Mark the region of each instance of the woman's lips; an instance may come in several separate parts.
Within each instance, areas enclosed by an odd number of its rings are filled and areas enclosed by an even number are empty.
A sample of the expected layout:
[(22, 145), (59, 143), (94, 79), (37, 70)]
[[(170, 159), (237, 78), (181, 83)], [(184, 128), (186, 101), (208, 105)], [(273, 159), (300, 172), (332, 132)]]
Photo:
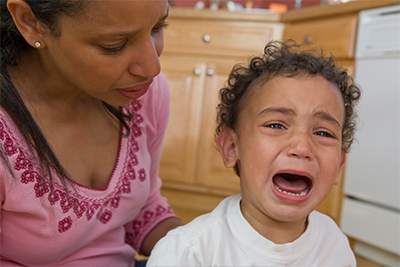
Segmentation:
[(149, 81), (127, 88), (116, 89), (119, 91), (120, 95), (121, 93), (124, 97), (134, 100), (140, 97), (146, 93), (153, 80), (149, 80)]

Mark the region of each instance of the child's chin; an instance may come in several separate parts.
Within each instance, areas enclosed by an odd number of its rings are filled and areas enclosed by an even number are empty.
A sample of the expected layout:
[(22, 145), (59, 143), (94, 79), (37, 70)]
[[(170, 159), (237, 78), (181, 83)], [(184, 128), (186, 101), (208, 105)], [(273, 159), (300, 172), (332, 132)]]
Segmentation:
[(283, 223), (296, 222), (298, 222), (305, 221), (309, 215), (309, 214), (314, 210), (310, 208), (308, 209), (303, 208), (305, 207), (300, 208), (290, 207), (291, 208), (285, 207), (284, 207), (276, 214), (274, 219)]

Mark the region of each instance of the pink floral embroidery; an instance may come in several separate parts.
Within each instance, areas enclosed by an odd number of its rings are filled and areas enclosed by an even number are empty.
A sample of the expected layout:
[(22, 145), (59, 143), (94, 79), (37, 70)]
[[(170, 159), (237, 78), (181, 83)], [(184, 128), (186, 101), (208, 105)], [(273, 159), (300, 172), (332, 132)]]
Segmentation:
[[(141, 109), (142, 105), (140, 101), (136, 100), (132, 101), (132, 102), (130, 106), (130, 111), (131, 113), (135, 113)], [(137, 115), (135, 114), (134, 114), (132, 115)]]
[(59, 221), (58, 230), (61, 233), (66, 231), (70, 229), (72, 225), (72, 220), (70, 216), (66, 217), (63, 220)]
[(60, 205), (64, 213), (67, 213), (73, 206), (73, 205), (70, 200), (71, 199), (73, 198), (68, 198), (67, 194), (64, 192), (60, 192), (60, 198), (61, 196)]
[[(127, 155), (123, 172), (124, 176), (120, 178), (116, 189), (114, 193), (106, 198), (99, 201), (87, 199), (83, 200), (73, 194), (68, 195), (62, 187), (55, 188), (51, 193), (49, 180), (41, 176), (41, 173), (32, 163), (30, 159), (14, 140), (12, 135), (8, 132), (4, 123), (0, 121), (0, 139), (3, 144), (5, 154), (10, 157), (15, 154), (17, 155), (14, 161), (14, 170), (21, 171), (20, 182), (27, 185), (32, 183), (37, 199), (48, 194), (47, 199), (51, 205), (56, 205), (58, 202), (64, 214), (72, 211), (78, 220), (85, 214), (87, 221), (93, 220), (93, 216), (106, 225), (112, 218), (113, 210), (118, 208), (120, 203), (121, 195), (131, 193), (131, 181), (138, 179), (142, 182), (146, 180), (146, 174), (145, 169), (134, 170), (139, 164), (139, 160), (136, 153), (140, 150), (136, 139), (142, 135), (142, 130), (140, 124), (144, 121), (143, 116), (136, 113), (142, 108), (142, 104), (136, 100), (131, 103), (128, 107), (134, 118), (130, 121), (131, 131)], [(72, 226), (74, 217), (68, 216), (58, 222), (58, 231), (62, 233), (69, 230)]]
[(82, 217), (83, 214), (86, 210), (89, 205), (90, 204), (85, 201), (81, 201), (80, 203), (77, 199), (75, 199), (74, 208), (74, 212), (77, 216), (78, 218)]
[(133, 152), (138, 152), (139, 150), (138, 142), (135, 140), (132, 142), (131, 149)]
[(24, 153), (20, 150), (19, 151), (19, 155), (17, 157), (16, 162), (14, 168), (17, 170), (26, 169), (31, 168), (31, 165), (29, 160), (25, 157)]
[(138, 137), (142, 134), (141, 129), (137, 124), (133, 124), (131, 131), (131, 133), (134, 137)]
[(125, 194), (127, 194), (131, 192), (131, 189), (130, 184), (127, 178), (124, 178), (122, 181), (122, 185), (119, 187), (118, 191), (118, 195)]
[(8, 156), (12, 156), (12, 155), (17, 153), (17, 151), (16, 147), (13, 146), (13, 142), (8, 133), (4, 131), (4, 127), (3, 123), (0, 122), (0, 140), (4, 141), (3, 147), (4, 147), (5, 154)]
[(118, 208), (120, 199), (120, 197), (118, 196), (115, 197), (110, 199), (105, 203), (105, 206), (109, 206), (108, 205), (114, 208)]
[(141, 124), (143, 122), (143, 118), (140, 114), (136, 114), (136, 115), (133, 120), (136, 124)]
[(138, 219), (133, 221), (131, 225), (131, 229), (132, 231), (127, 232), (125, 237), (126, 241), (133, 245), (133, 247), (136, 240), (137, 240), (139, 235), (142, 231), (142, 229), (146, 228), (152, 220), (150, 219), (155, 218), (156, 218), (163, 215), (164, 214), (173, 214), (172, 208), (170, 207), (166, 208), (160, 205), (158, 205), (155, 210), (155, 212), (153, 211), (146, 211), (143, 216), (143, 219)]
[(146, 224), (151, 221), (151, 220), (154, 216), (154, 212), (148, 211), (146, 211), (143, 217), (144, 217), (144, 223)]
[(58, 190), (56, 190), (54, 191), (53, 192), (49, 194), (48, 199), (51, 204), (52, 205), (53, 205), (58, 201), (60, 200), (60, 196), (58, 195), (62, 192)]
[(131, 169), (133, 169), (133, 167), (138, 165), (139, 163), (138, 159), (136, 155), (137, 154), (132, 154), (129, 164), (128, 164)]
[(21, 182), (26, 184), (30, 182), (34, 182), (35, 180), (39, 178), (39, 176), (38, 172), (34, 171), (27, 170), (23, 172), (21, 176)]
[(88, 221), (90, 221), (95, 213), (101, 206), (100, 204), (95, 203), (93, 204), (92, 204), (88, 210), (87, 209), (86, 216)]
[(110, 220), (112, 216), (112, 212), (110, 210), (106, 209), (101, 215), (99, 219), (101, 222), (105, 224), (106, 223)]
[(47, 182), (39, 180), (35, 185), (34, 188), (36, 193), (36, 197), (41, 197), (45, 194), (50, 192), (50, 184)]
[(146, 174), (144, 169), (141, 169), (138, 171), (139, 179), (141, 182), (145, 181), (146, 177)]

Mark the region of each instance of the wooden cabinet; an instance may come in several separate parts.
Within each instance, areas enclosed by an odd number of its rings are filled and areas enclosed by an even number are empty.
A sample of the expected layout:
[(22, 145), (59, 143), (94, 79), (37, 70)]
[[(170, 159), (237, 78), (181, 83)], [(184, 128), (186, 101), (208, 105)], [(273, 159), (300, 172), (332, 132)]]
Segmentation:
[(221, 200), (227, 196), (240, 193), (239, 186), (239, 179), (232, 170), (224, 167), (214, 140), (216, 106), (218, 102), (218, 90), (223, 87), (234, 64), (247, 61), (248, 57), (261, 54), (267, 42), (273, 39), (282, 39), (283, 24), (278, 22), (279, 16), (275, 14), (263, 15), (258, 14), (232, 13), (221, 11), (214, 12), (206, 10), (198, 11), (180, 8), (171, 8), (168, 20), (169, 25), (165, 32), (165, 45), (163, 53), (160, 59), (163, 71), (168, 80), (171, 91), (171, 100), (170, 119), (165, 135), (160, 170), (160, 176), (163, 181), (162, 193), (166, 196), (177, 214), (186, 222), (203, 213), (211, 211)]
[[(355, 1), (344, 4), (306, 8), (302, 10), (294, 10), (282, 15), (281, 21), (285, 23), (285, 27), (283, 39), (292, 39), (299, 43), (304, 44), (305, 49), (314, 48), (322, 48), (327, 57), (333, 54), (338, 65), (347, 69), (350, 75), (354, 75), (355, 65), (355, 47), (357, 31), (358, 17), (361, 10), (399, 3), (398, 0), (382, 0), (380, 1)], [(339, 185), (335, 186), (326, 200), (317, 209), (333, 218), (339, 224), (340, 220), (341, 206), (343, 198), (344, 169), (339, 177)]]
[(201, 57), (182, 55), (173, 55), (166, 53), (162, 57), (162, 69), (168, 80), (171, 90), (171, 100), (170, 119), (164, 141), (160, 172), (160, 175), (166, 184), (173, 182), (189, 185), (202, 185), (216, 188), (238, 190), (238, 181), (231, 171), (224, 168), (214, 142), (215, 116), (215, 110), (218, 100), (218, 91), (223, 85), (232, 67), (237, 61), (229, 58)]
[(284, 39), (292, 38), (299, 43), (304, 43), (308, 47), (322, 47), (329, 56), (331, 52), (336, 58), (343, 58), (352, 59), (354, 56), (355, 40), (355, 36), (357, 24), (357, 15), (355, 14), (344, 16), (325, 19), (318, 19), (304, 22), (294, 23), (286, 27), (284, 33)]
[(294, 39), (298, 44), (303, 44), (305, 49), (313, 49), (311, 48), (323, 49), (324, 54), (328, 57), (334, 55), (337, 64), (347, 69), (351, 75), (354, 73), (354, 55), (358, 17), (358, 14), (351, 14), (347, 15), (309, 20), (288, 24), (284, 32), (284, 39)]
[[(352, 14), (301, 21), (294, 21), (287, 25), (285, 29), (283, 39), (294, 39), (298, 44), (303, 44), (305, 49), (322, 48), (324, 53), (327, 57), (334, 55), (337, 64), (347, 69), (350, 75), (354, 75), (354, 55), (358, 14), (353, 12)], [(343, 196), (342, 192), (343, 190), (344, 170), (342, 170), (339, 179), (339, 185), (335, 186), (327, 198), (317, 209), (319, 211), (328, 215), (338, 223), (340, 220), (341, 204)]]

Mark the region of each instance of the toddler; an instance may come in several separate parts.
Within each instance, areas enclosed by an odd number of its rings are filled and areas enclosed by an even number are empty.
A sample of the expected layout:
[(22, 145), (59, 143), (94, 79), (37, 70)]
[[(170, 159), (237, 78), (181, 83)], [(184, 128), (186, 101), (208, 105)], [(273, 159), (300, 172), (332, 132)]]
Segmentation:
[(211, 213), (198, 217), (188, 224), (171, 231), (157, 243), (146, 266), (356, 266), (355, 258), (346, 237), (331, 218), (314, 210), (326, 199), (334, 185), (338, 184), (338, 176), (345, 163), (346, 155), (352, 143), (355, 127), (355, 117), (354, 106), (360, 96), (360, 90), (346, 72), (335, 65), (332, 56), (329, 60), (314, 52), (304, 52), (292, 41), (267, 43), (262, 57), (253, 57), (247, 65), (236, 65), (230, 74), (226, 88), (221, 88), (217, 116), (216, 142), (225, 166), (233, 169), (240, 178), (241, 195), (227, 197)]

